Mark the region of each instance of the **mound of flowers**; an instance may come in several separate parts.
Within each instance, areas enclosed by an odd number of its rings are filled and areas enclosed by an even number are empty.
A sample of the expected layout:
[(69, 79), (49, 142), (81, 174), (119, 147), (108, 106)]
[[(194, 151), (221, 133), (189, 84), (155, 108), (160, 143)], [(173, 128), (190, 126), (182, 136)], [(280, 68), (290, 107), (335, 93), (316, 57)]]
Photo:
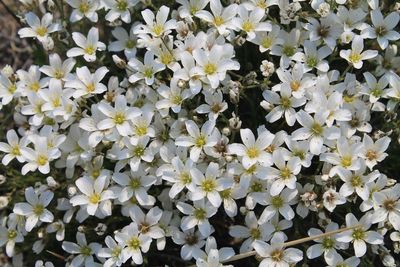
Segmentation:
[(293, 0), (194, 0), (160, 1), (142, 0), (19, 0), (18, 7), (22, 25), (18, 33), (20, 38), (28, 38), (34, 49), (34, 64), (27, 69), (14, 70), (7, 65), (0, 73), (1, 112), (5, 115), (0, 146), (2, 160), (0, 246), (5, 266), (169, 266), (252, 266), (273, 267), (306, 266), (399, 266), (400, 224), (400, 184), (385, 175), (381, 168), (392, 139), (391, 132), (380, 130), (387, 116), (396, 114), (400, 97), (400, 59), (398, 55), (400, 3), (381, 0)]

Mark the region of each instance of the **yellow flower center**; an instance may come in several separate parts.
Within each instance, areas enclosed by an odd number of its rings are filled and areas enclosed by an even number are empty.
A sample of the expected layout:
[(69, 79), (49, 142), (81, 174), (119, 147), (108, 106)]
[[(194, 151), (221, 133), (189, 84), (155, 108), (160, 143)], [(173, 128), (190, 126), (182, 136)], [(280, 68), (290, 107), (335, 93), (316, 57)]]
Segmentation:
[(358, 187), (362, 185), (363, 183), (361, 177), (357, 175), (356, 175), (352, 177), (351, 178), (351, 185), (354, 187)]
[(318, 136), (322, 135), (323, 131), (323, 127), (318, 123), (316, 122), (312, 125), (311, 129), (311, 133), (312, 131), (313, 135)]
[(278, 209), (279, 208), (283, 207), (284, 202), (282, 198), (278, 195), (279, 196), (274, 196), (271, 201), (272, 206)]
[(216, 26), (220, 26), (224, 23), (224, 19), (220, 16), (216, 16), (214, 19), (214, 23)]
[(358, 63), (361, 59), (361, 55), (360, 53), (352, 52), (351, 53), (349, 57), (349, 61), (353, 63)]
[(200, 135), (199, 138), (198, 136), (195, 142), (195, 146), (201, 148), (199, 147), (203, 147), (206, 143), (206, 137), (204, 135)]
[(84, 49), (85, 53), (89, 55), (93, 55), (95, 53), (96, 49), (94, 46), (90, 45)]
[(38, 92), (39, 88), (40, 90), (40, 86), (39, 82), (35, 81), (37, 82), (35, 82), (30, 85), (30, 89), (35, 92)]
[(146, 67), (143, 73), (144, 77), (148, 78), (148, 79), (152, 78), (153, 74), (153, 69), (150, 67), (147, 68)]
[(194, 217), (198, 220), (204, 220), (206, 218), (206, 214), (207, 214), (205, 210), (201, 208), (196, 208), (198, 209), (195, 209), (194, 213)]
[(15, 156), (19, 156), (21, 155), (20, 148), (17, 144), (16, 146), (13, 146), (11, 150), (11, 154)]
[(131, 180), (130, 183), (130, 187), (133, 189), (137, 189), (141, 187), (141, 183), (140, 179), (136, 178), (135, 178)]
[(243, 22), (242, 27), (243, 31), (248, 32), (246, 33), (253, 31), (255, 27), (255, 26), (252, 22), (248, 21), (244, 21), (246, 22)]
[(301, 85), (299, 81), (295, 80), (293, 81), (291, 81), (290, 84), (290, 88), (294, 91), (298, 91), (300, 87), (300, 85)]
[(186, 172), (182, 172), (180, 175), (180, 180), (183, 184), (187, 184), (191, 183), (192, 180), (190, 174)]
[(62, 79), (64, 76), (64, 72), (61, 70), (56, 70), (54, 74), (54, 77), (57, 79)]
[(134, 250), (139, 250), (140, 248), (140, 240), (136, 237), (134, 237), (130, 239), (127, 243), (128, 243), (128, 247)]
[(84, 14), (88, 12), (90, 8), (90, 7), (89, 3), (85, 2), (81, 2), (78, 9), (80, 12)]
[(135, 131), (138, 136), (143, 136), (147, 134), (148, 130), (148, 129), (147, 125), (138, 125), (136, 126), (135, 127)]
[(288, 168), (286, 167), (281, 170), (280, 171), (280, 177), (283, 179), (289, 179), (291, 175), (291, 170)]
[(254, 228), (250, 230), (250, 236), (255, 240), (262, 238), (261, 237), (261, 232), (258, 228)]
[(183, 99), (182, 98), (180, 95), (174, 95), (173, 97), (172, 95), (171, 102), (176, 105), (180, 105), (181, 104)]
[(124, 123), (125, 121), (125, 114), (121, 113), (117, 113), (114, 118), (114, 122), (119, 125)]
[(281, 262), (283, 260), (284, 254), (283, 250), (279, 249), (274, 250), (271, 254), (271, 259), (276, 262)]
[(8, 88), (8, 91), (12, 94), (16, 91), (17, 87), (15, 83), (11, 84)]
[(95, 85), (92, 83), (90, 83), (90, 84), (86, 86), (87, 91), (90, 93), (95, 91)]
[(48, 160), (47, 156), (43, 155), (39, 155), (37, 159), (37, 163), (41, 166), (45, 165), (48, 161)]
[(17, 231), (15, 230), (9, 230), (7, 236), (9, 240), (15, 239), (17, 236)]
[(367, 159), (371, 161), (377, 159), (377, 152), (373, 150), (368, 150), (366, 154)]
[(95, 204), (99, 203), (101, 199), (101, 198), (100, 194), (95, 193), (93, 194), (92, 194), (89, 198), (90, 203)]
[(351, 166), (352, 162), (352, 157), (350, 156), (343, 156), (341, 160), (341, 165), (346, 168), (350, 166)]
[(44, 209), (44, 206), (40, 204), (38, 204), (34, 206), (33, 209), (33, 213), (38, 216), (39, 216), (43, 213)]
[(257, 148), (253, 147), (251, 149), (250, 147), (247, 151), (247, 154), (249, 158), (255, 158), (259, 156), (260, 152)]
[(164, 30), (164, 26), (160, 24), (156, 24), (155, 26), (154, 24), (153, 31), (156, 36), (160, 36), (163, 32)]
[(204, 191), (208, 193), (209, 192), (210, 192), (214, 191), (216, 187), (216, 183), (215, 180), (211, 179), (204, 179), (206, 180), (202, 181), (201, 187), (203, 190)]
[(261, 45), (265, 48), (269, 48), (271, 46), (272, 42), (272, 38), (268, 37), (267, 37), (263, 39), (261, 43)]
[(117, 6), (116, 4), (118, 10), (122, 11), (126, 11), (128, 8), (128, 4), (126, 0), (117, 0), (116, 2)]
[(46, 27), (41, 26), (37, 28), (36, 31), (37, 35), (38, 35), (42, 37), (44, 37), (47, 33), (48, 31)]
[(214, 74), (217, 70), (217, 66), (215, 64), (211, 63), (207, 63), (204, 67), (204, 71), (206, 75), (210, 75)]

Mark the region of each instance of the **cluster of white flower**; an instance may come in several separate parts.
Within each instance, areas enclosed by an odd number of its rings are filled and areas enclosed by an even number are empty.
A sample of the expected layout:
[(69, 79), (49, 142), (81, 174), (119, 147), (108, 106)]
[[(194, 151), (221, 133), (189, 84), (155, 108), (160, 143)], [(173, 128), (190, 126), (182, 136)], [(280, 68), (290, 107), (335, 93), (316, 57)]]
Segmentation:
[[(27, 26), (19, 30), (19, 36), (35, 38), (47, 54), (46, 65), (32, 65), (28, 70), (4, 68), (0, 75), (0, 97), (3, 110), (12, 107), (15, 127), (6, 132), (7, 140), (0, 144), (3, 165), (20, 167), (22, 175), (40, 175), (42, 183), (25, 185), (25, 200), (13, 203), (0, 226), (0, 245), (17, 266), (33, 249), (37, 266), (60, 266), (61, 262), (71, 267), (118, 266), (131, 262), (138, 264), (151, 261), (146, 255), (158, 255), (163, 250), (178, 259), (157, 257), (154, 262), (176, 266), (193, 263), (199, 266), (217, 267), (242, 257), (242, 253), (254, 251), (261, 267), (292, 266), (306, 261), (312, 266), (363, 266), (373, 258), (389, 267), (397, 266), (393, 254), (400, 251), (400, 185), (377, 170), (377, 164), (384, 160), (391, 137), (374, 134), (373, 115), (396, 111), (400, 96), (400, 57), (396, 56), (400, 15), (393, 1), (317, 0), (250, 0), (236, 1), (214, 0), (178, 0), (168, 7), (156, 1), (120, 0), (20, 0), (26, 11), (22, 18)], [(305, 246), (300, 242), (302, 237), (310, 241)], [(30, 242), (29, 249), (22, 249), (24, 242)]]

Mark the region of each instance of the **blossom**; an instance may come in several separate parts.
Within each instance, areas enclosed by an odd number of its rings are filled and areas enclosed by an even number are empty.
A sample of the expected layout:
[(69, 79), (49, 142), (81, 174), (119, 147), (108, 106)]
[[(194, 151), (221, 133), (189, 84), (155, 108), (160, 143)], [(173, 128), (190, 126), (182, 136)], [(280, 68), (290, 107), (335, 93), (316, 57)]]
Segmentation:
[(121, 136), (127, 136), (133, 132), (133, 130), (130, 121), (134, 118), (140, 116), (141, 112), (138, 108), (134, 107), (128, 107), (126, 99), (123, 95), (118, 95), (115, 100), (115, 107), (111, 107), (111, 105), (102, 101), (99, 105), (98, 108), (107, 118), (99, 122), (97, 126), (100, 130), (112, 129), (111, 128), (115, 127), (118, 132)]
[(81, 266), (83, 263), (85, 267), (86, 266), (94, 265), (95, 264), (93, 256), (98, 252), (101, 247), (100, 243), (95, 243), (95, 242), (87, 244), (86, 237), (84, 233), (77, 232), (76, 235), (77, 244), (69, 241), (64, 241), (62, 244), (62, 248), (67, 252), (76, 255), (73, 259), (71, 263), (72, 266)]
[(157, 63), (154, 59), (154, 53), (149, 51), (145, 53), (144, 60), (144, 65), (142, 62), (135, 58), (131, 58), (128, 63), (130, 67), (132, 67), (136, 72), (129, 77), (129, 81), (133, 83), (134, 83), (142, 79), (144, 79), (147, 85), (152, 85), (154, 82), (155, 78), (154, 76), (156, 73), (165, 69), (165, 65), (160, 63)]
[(89, 215), (102, 214), (106, 215), (111, 215), (111, 206), (109, 200), (114, 198), (114, 194), (111, 190), (107, 190), (108, 185), (107, 176), (101, 176), (95, 180), (85, 177), (80, 178), (75, 182), (77, 187), (83, 194), (78, 194), (70, 199), (71, 204), (74, 206), (83, 206)]
[(262, 21), (265, 13), (264, 10), (257, 8), (249, 12), (243, 5), (240, 5), (237, 10), (239, 17), (235, 17), (232, 21), (233, 25), (237, 28), (243, 31), (247, 34), (247, 40), (251, 40), (255, 38), (255, 33), (259, 31), (271, 31), (271, 24)]
[(390, 13), (385, 19), (379, 9), (375, 9), (370, 12), (372, 22), (374, 27), (368, 27), (362, 30), (361, 36), (372, 39), (376, 38), (381, 49), (385, 49), (388, 45), (389, 41), (396, 40), (400, 39), (400, 34), (396, 31), (394, 29), (399, 22), (400, 18), (399, 14), (395, 12)]
[(270, 266), (272, 267), (283, 266), (287, 267), (300, 261), (303, 259), (303, 253), (299, 249), (293, 248), (284, 248), (284, 237), (281, 235), (274, 235), (271, 241), (271, 245), (263, 241), (258, 240), (254, 242), (254, 247), (256, 251), (263, 259), (259, 266), (263, 267)]
[(126, 23), (130, 23), (131, 19), (130, 8), (136, 5), (139, 2), (136, 0), (105, 0), (106, 7), (111, 10), (109, 10), (105, 17), (107, 21), (113, 22), (114, 21), (120, 17), (122, 21)]
[(22, 202), (15, 205), (13, 210), (16, 214), (25, 216), (27, 217), (25, 227), (26, 231), (30, 232), (39, 222), (52, 222), (54, 218), (53, 214), (46, 208), (49, 204), (54, 196), (53, 192), (47, 190), (43, 192), (37, 193), (32, 187), (28, 187), (25, 191), (25, 198), (28, 202)]
[(346, 222), (346, 226), (349, 227), (355, 227), (355, 228), (344, 232), (337, 235), (337, 240), (341, 242), (346, 242), (344, 243), (352, 242), (354, 249), (356, 257), (362, 257), (366, 252), (367, 248), (365, 243), (374, 244), (382, 244), (383, 240), (382, 236), (378, 233), (374, 231), (368, 231), (372, 223), (371, 219), (371, 215), (369, 214), (364, 215), (359, 221), (353, 214), (350, 213), (345, 216)]
[(97, 28), (93, 27), (89, 30), (87, 38), (82, 34), (78, 32), (73, 32), (72, 37), (74, 41), (78, 46), (71, 49), (67, 51), (67, 56), (72, 57), (83, 56), (86, 61), (91, 62), (96, 61), (96, 51), (102, 51), (106, 49), (105, 44), (99, 41), (99, 33)]
[(2, 161), (3, 166), (4, 165), (8, 165), (15, 157), (19, 162), (24, 163), (25, 159), (22, 155), (21, 149), (23, 149), (28, 145), (29, 141), (26, 137), (22, 137), (21, 140), (19, 138), (17, 134), (14, 130), (11, 130), (7, 131), (7, 142), (9, 143), (0, 142), (0, 151), (7, 153), (3, 158)]
[(30, 12), (25, 15), (25, 19), (29, 27), (22, 28), (18, 32), (21, 38), (33, 37), (38, 39), (41, 42), (48, 42), (49, 34), (56, 32), (61, 30), (61, 25), (57, 23), (53, 23), (53, 15), (50, 13), (45, 13), (41, 19), (33, 12)]
[(69, 18), (71, 22), (76, 22), (80, 20), (85, 17), (89, 19), (89, 20), (93, 22), (97, 22), (98, 20), (98, 16), (97, 12), (96, 12), (99, 7), (99, 1), (97, 0), (68, 0), (66, 1), (73, 9)]
[(165, 6), (161, 6), (155, 17), (153, 12), (148, 9), (141, 11), (142, 16), (146, 23), (146, 25), (140, 25), (135, 32), (137, 34), (150, 34), (155, 37), (159, 38), (166, 34), (170, 34), (171, 30), (176, 28), (176, 21), (172, 19), (172, 20), (167, 21), (170, 9)]
[(212, 13), (204, 10), (200, 10), (196, 12), (195, 16), (200, 18), (213, 25), (217, 28), (219, 34), (224, 35), (229, 33), (229, 29), (233, 29), (232, 20), (236, 16), (238, 6), (235, 4), (230, 5), (225, 8), (224, 9), (220, 1), (221, 0), (210, 0), (210, 8)]
[(376, 50), (367, 50), (363, 52), (364, 46), (363, 42), (363, 38), (359, 36), (355, 36), (352, 42), (352, 44), (351, 49), (347, 50), (341, 50), (340, 53), (340, 57), (341, 57), (347, 60), (354, 68), (359, 69), (362, 67), (363, 63), (362, 61), (376, 57), (378, 53)]
[(190, 152), (190, 158), (195, 162), (197, 162), (204, 148), (213, 146), (217, 144), (216, 132), (215, 128), (215, 122), (210, 120), (202, 125), (201, 130), (193, 121), (187, 120), (185, 124), (188, 134), (188, 136), (180, 136), (175, 140), (176, 145), (186, 147), (191, 147)]
[(242, 157), (242, 163), (245, 168), (248, 168), (257, 163), (259, 163), (266, 166), (271, 165), (272, 161), (271, 159), (271, 155), (265, 151), (269, 145), (271, 145), (274, 135), (268, 131), (264, 131), (260, 134), (256, 140), (254, 135), (250, 129), (241, 129), (240, 133), (243, 144), (232, 144), (228, 146), (228, 152)]

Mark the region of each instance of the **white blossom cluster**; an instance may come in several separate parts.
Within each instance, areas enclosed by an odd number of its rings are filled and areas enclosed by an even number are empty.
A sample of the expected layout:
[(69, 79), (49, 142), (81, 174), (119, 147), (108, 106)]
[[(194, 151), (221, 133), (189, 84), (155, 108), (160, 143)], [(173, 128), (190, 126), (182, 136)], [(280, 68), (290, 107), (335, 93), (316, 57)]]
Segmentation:
[[(12, 107), (15, 125), (0, 144), (3, 168), (18, 165), (23, 176), (36, 174), (43, 178), (42, 183), (26, 185), (24, 199), (12, 206), (0, 225), (0, 246), (13, 261), (9, 266), (23, 266), (24, 258), (33, 250), (37, 266), (115, 266), (133, 263), (139, 265), (175, 246), (180, 266), (193, 264), (212, 267), (231, 266), (235, 255), (255, 250), (260, 267), (288, 267), (307, 262), (312, 266), (366, 266), (363, 261), (373, 258), (387, 266), (397, 266), (393, 254), (400, 252), (400, 184), (378, 171), (377, 164), (384, 161), (391, 137), (374, 134), (373, 115), (385, 112), (396, 112), (400, 96), (400, 58), (398, 54), (400, 8), (394, 1), (316, 0), (309, 1), (293, 0), (181, 0), (164, 2), (131, 0), (21, 0), (24, 26), (19, 31), (20, 38), (34, 38), (47, 55), (46, 62), (15, 71), (6, 66), (0, 73), (0, 98), (3, 110)], [(303, 237), (320, 235), (343, 227), (349, 229), (290, 248), (284, 243)], [(166, 258), (162, 263), (175, 267), (172, 259)], [(28, 251), (20, 249), (26, 241), (31, 243)]]

